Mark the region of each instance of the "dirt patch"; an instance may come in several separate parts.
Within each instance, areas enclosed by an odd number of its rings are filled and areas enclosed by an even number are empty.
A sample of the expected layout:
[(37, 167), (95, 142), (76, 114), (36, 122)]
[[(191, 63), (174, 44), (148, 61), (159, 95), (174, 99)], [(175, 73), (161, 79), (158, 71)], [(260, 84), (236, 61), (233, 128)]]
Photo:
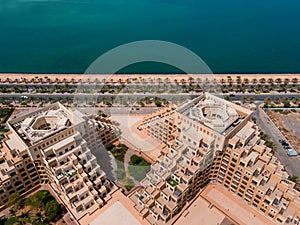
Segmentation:
[(300, 141), (299, 137), (300, 133), (300, 113), (298, 112), (286, 112), (282, 113), (274, 111), (268, 110), (266, 110), (266, 112), (271, 119), (279, 129), (288, 141), (293, 148), (299, 152), (298, 146), (300, 146)]

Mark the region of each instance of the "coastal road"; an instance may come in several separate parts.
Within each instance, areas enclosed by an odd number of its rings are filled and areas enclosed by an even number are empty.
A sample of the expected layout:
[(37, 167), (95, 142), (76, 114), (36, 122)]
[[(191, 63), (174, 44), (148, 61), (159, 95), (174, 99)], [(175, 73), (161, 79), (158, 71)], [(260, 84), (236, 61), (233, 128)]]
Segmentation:
[(257, 104), (257, 108), (253, 115), (256, 118), (258, 126), (260, 127), (263, 132), (269, 136), (276, 146), (276, 149), (275, 154), (286, 168), (286, 169), (290, 175), (295, 175), (299, 177), (300, 177), (300, 156), (294, 156), (292, 157), (288, 156), (286, 151), (282, 146), (279, 141), (279, 139), (286, 139), (283, 135), (260, 106), (258, 105)]
[[(16, 93), (2, 94), (4, 93), (0, 94), (0, 98), (13, 99), (18, 99), (26, 95), (28, 98), (33, 97), (37, 99), (40, 98), (47, 99), (51, 99), (55, 100), (64, 98), (74, 99), (74, 97), (82, 99), (85, 98), (98, 98), (103, 97), (107, 98), (116, 97), (114, 98), (123, 97), (136, 99), (137, 98), (152, 97), (156, 97), (163, 98), (169, 100), (176, 98), (192, 99), (201, 95), (201, 93), (195, 94), (184, 93), (172, 94), (168, 94), (164, 93), (160, 94), (150, 93), (137, 93), (133, 94), (129, 93), (109, 94), (110, 93), (100, 94), (102, 93), (90, 94), (82, 93), (74, 94), (64, 93), (66, 94), (58, 93), (46, 94), (22, 93), (24, 94)], [(279, 97), (280, 98), (286, 97), (290, 99), (297, 97), (300, 97), (300, 94), (286, 93), (282, 94), (276, 93), (272, 94), (236, 94), (230, 96), (232, 100), (239, 100), (243, 97), (249, 97), (247, 98), (253, 97), (257, 101), (264, 101), (264, 99), (269, 97), (272, 99)], [(228, 94), (215, 94), (220, 97), (228, 96)]]

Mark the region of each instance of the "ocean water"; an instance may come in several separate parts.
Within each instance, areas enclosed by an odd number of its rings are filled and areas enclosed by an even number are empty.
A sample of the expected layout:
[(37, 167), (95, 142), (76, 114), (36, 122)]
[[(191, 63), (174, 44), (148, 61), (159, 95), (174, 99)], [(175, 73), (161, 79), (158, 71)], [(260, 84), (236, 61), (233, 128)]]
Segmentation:
[[(144, 40), (160, 40), (172, 42), (188, 48), (204, 60), (214, 73), (300, 73), (300, 0), (188, 0), (182, 1), (172, 0), (0, 0), (0, 72), (53, 73), (83, 73), (96, 58), (113, 48), (130, 42)], [(126, 73), (177, 73), (179, 69), (159, 63), (136, 63), (119, 71)]]

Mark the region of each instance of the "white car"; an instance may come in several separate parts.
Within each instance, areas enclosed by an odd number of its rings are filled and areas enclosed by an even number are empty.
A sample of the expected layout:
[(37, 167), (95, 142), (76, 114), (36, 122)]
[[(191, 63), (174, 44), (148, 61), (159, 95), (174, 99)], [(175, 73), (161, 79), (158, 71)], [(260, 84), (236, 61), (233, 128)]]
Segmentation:
[(292, 149), (288, 149), (287, 152), (288, 156), (297, 156), (298, 154), (298, 152)]

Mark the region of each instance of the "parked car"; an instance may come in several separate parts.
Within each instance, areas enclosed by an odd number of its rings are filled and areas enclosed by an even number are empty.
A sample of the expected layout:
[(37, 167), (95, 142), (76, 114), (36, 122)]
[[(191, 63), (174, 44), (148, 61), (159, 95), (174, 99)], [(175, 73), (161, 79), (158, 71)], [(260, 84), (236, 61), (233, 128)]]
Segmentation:
[(292, 148), (288, 145), (289, 146), (283, 146), (284, 149), (290, 149)]
[(288, 156), (297, 156), (298, 154), (298, 152), (292, 149), (289, 149), (287, 152)]

